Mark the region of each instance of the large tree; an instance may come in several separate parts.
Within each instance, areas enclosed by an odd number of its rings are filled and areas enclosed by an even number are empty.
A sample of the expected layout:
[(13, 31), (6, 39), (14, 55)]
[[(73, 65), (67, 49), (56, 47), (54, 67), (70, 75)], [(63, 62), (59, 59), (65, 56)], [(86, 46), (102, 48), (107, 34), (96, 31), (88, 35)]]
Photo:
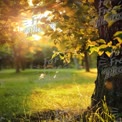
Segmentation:
[[(99, 32), (99, 36), (100, 40), (94, 43), (97, 46), (92, 46), (93, 48), (99, 52), (99, 54), (97, 58), (97, 78), (95, 82), (95, 89), (92, 98), (91, 110), (92, 110), (97, 113), (95, 114), (92, 113), (92, 120), (99, 121), (107, 119), (107, 121), (115, 121), (110, 114), (110, 113), (115, 115), (115, 119), (119, 121), (120, 118), (121, 120), (122, 114), (122, 48), (121, 50), (122, 42), (122, 1), (120, 0), (95, 0), (95, 4), (96, 8), (98, 11), (98, 16), (97, 27)], [(107, 105), (109, 109), (105, 108), (105, 104)], [(88, 117), (87, 119), (84, 119), (84, 121), (88, 121)], [(100, 113), (99, 117), (98, 113)]]
[[(97, 78), (95, 82), (95, 88), (94, 92), (92, 96), (92, 101), (91, 108), (94, 108), (93, 111), (96, 110), (98, 111), (98, 108), (102, 108), (104, 106), (104, 102), (106, 102), (107, 106), (111, 109), (109, 109), (113, 115), (115, 111), (116, 119), (120, 117), (122, 112), (122, 104), (121, 106), (122, 100), (122, 90), (121, 92), (122, 87), (121, 83), (122, 79), (122, 72), (121, 68), (122, 64), (122, 58), (121, 60), (122, 54), (121, 46), (122, 34), (122, 1), (120, 0), (95, 0), (94, 3), (96, 8), (98, 12), (97, 28), (98, 28), (99, 36), (100, 40), (97, 41), (92, 43), (93, 44), (93, 49), (97, 51), (99, 55), (98, 54), (97, 63)], [(81, 2), (82, 1), (77, 1), (79, 3), (76, 3), (76, 1), (67, 1), (71, 6), (71, 3), (75, 3), (72, 5), (80, 5), (79, 2)], [(60, 13), (56, 14), (58, 19), (63, 13), (58, 12)], [(109, 117), (109, 112), (107, 112), (109, 120), (107, 121), (112, 121), (111, 117)], [(69, 29), (71, 32), (70, 26), (67, 32), (69, 35)], [(101, 117), (104, 119), (106, 113)], [(73, 21), (72, 25), (75, 25), (73, 24), (77, 21)], [(65, 16), (66, 19), (70, 16)], [(62, 22), (62, 20), (61, 19), (58, 23)], [(65, 35), (64, 32), (62, 35), (66, 36)], [(56, 36), (60, 37), (60, 34)], [(100, 111), (101, 113), (102, 109), (99, 109)], [(96, 115), (94, 119), (97, 118)], [(63, 43), (60, 44), (64, 44), (64, 41)], [(65, 24), (64, 27), (66, 27)], [(106, 101), (103, 100), (107, 99), (106, 100)], [(82, 42), (81, 45), (83, 44)], [(96, 45), (97, 47), (94, 46)]]

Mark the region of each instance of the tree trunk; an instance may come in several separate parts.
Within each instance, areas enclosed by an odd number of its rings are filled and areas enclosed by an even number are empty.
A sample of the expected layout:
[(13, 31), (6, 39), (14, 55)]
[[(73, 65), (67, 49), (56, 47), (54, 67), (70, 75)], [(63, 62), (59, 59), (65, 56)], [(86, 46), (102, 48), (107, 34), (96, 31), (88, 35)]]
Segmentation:
[(16, 73), (19, 73), (20, 71), (20, 66), (21, 68), (20, 63), (20, 56), (19, 49), (14, 47), (13, 45), (13, 50), (14, 58), (14, 62)]
[(19, 73), (20, 71), (20, 61), (18, 56), (14, 57), (15, 58), (14, 62), (15, 60), (14, 64), (15, 64), (16, 73)]
[[(111, 48), (111, 54), (110, 58), (104, 51), (103, 55), (97, 57), (97, 78), (95, 82), (95, 88), (94, 92), (92, 96), (91, 104), (91, 108), (94, 108), (93, 112), (94, 111), (98, 110), (98, 108), (102, 108), (103, 102), (105, 97), (106, 99), (106, 103), (109, 108), (110, 111), (113, 115), (114, 113), (118, 116), (115, 116), (116, 119), (121, 118), (122, 118), (122, 49), (121, 49), (118, 51), (113, 51)], [(122, 31), (122, 1), (120, 0), (109, 0), (111, 1), (103, 0), (95, 0), (95, 5), (99, 13), (97, 24), (99, 35), (100, 38), (105, 40), (107, 45), (110, 41), (112, 41), (112, 45), (116, 45), (118, 43), (116, 39), (115, 41), (113, 38), (113, 35), (118, 31)], [(104, 20), (104, 17), (107, 12), (110, 12), (111, 9), (108, 10), (108, 5), (112, 7), (112, 8), (116, 6), (121, 5), (121, 10), (118, 10), (116, 14), (111, 15), (109, 19), (112, 24), (110, 25), (109, 21)], [(84, 122), (86, 122), (86, 119), (84, 119)]]
[(90, 72), (89, 59), (88, 52), (86, 51), (84, 52), (84, 56), (85, 68), (86, 72)]

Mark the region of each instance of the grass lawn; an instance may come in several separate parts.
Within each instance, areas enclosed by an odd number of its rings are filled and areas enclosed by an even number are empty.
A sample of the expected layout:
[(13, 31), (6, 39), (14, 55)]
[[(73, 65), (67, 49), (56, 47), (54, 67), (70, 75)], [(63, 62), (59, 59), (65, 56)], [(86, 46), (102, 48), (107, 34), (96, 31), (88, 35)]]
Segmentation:
[[(4, 70), (0, 71), (0, 117), (4, 117), (11, 118), (11, 116), (14, 116), (18, 114), (30, 114), (41, 111), (49, 110), (60, 110), (73, 111), (78, 113), (79, 112), (83, 109), (88, 108), (86, 107), (90, 105), (90, 99), (92, 92), (93, 94), (94, 87), (94, 83), (96, 76), (96, 69), (92, 69), (91, 72), (87, 73), (83, 70), (65, 69), (45, 69), (47, 70), (41, 69), (35, 69), (31, 70), (25, 70), (18, 74), (15, 73), (14, 70)], [(39, 78), (40, 74), (45, 74), (44, 77)]]

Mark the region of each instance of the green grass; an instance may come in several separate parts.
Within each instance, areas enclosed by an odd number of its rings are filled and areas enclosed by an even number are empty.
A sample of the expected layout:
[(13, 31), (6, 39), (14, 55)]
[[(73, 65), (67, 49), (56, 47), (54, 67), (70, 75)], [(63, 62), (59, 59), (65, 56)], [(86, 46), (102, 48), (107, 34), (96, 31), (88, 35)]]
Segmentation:
[[(28, 113), (31, 114), (35, 112), (47, 110), (49, 109), (54, 110), (60, 109), (61, 110), (65, 110), (79, 112), (83, 109), (88, 108), (86, 107), (90, 105), (90, 98), (93, 92), (94, 88), (94, 83), (96, 76), (96, 70), (94, 69), (90, 71), (92, 72), (87, 73), (83, 70), (65, 69), (50, 69), (46, 70), (42, 69), (42, 70), (37, 69), (35, 70), (26, 70), (18, 74), (15, 73), (14, 70), (4, 70), (0, 71), (0, 116), (5, 116), (9, 118), (17, 114), (24, 114)], [(39, 77), (41, 73), (45, 73), (45, 77), (39, 80)], [(55, 78), (53, 77), (56, 76)]]

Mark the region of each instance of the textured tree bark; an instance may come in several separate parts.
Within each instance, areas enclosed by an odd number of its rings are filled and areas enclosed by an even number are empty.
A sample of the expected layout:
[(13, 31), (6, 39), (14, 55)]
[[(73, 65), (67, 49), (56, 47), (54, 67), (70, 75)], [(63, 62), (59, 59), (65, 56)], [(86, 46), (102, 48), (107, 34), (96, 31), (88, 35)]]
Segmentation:
[[(98, 105), (104, 98), (105, 95), (107, 104), (111, 109), (112, 110), (116, 108), (116, 111), (117, 109), (118, 113), (122, 113), (122, 51), (121, 49), (117, 52), (111, 52), (111, 56), (109, 57), (105, 54), (107, 53), (103, 53), (103, 55), (97, 57), (97, 78), (95, 82), (95, 88), (94, 92), (92, 96), (92, 101), (91, 105), (92, 107)], [(113, 40), (113, 35), (118, 31), (122, 31), (122, 0), (95, 0), (95, 2), (94, 2), (99, 15), (98, 19), (97, 24), (99, 35), (100, 38), (105, 40), (106, 42), (107, 43), (111, 41), (114, 46), (117, 42), (116, 40)], [(112, 8), (116, 6), (121, 5), (121, 10), (117, 11), (116, 16), (114, 15), (112, 16), (111, 14), (111, 20), (109, 21), (113, 21), (113, 24), (109, 26), (107, 25), (109, 24), (106, 20), (105, 22), (104, 16), (106, 13), (110, 11), (105, 5), (105, 1), (107, 6), (111, 5), (111, 9)]]

